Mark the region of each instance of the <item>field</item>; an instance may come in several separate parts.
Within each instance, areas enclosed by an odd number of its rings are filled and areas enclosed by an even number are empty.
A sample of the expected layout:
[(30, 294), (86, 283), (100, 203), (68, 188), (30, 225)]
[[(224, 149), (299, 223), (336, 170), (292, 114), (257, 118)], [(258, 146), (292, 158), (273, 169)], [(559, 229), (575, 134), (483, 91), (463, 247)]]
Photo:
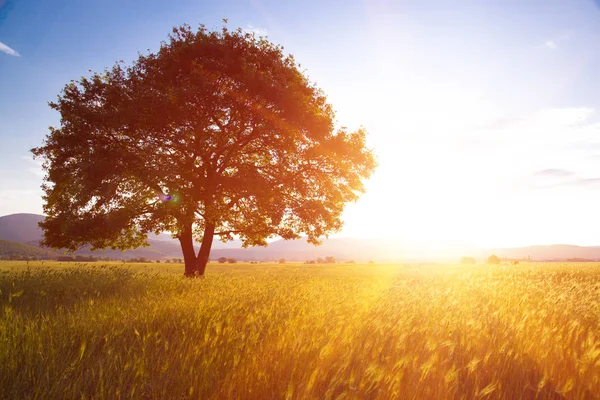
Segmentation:
[(0, 398), (78, 398), (111, 399), (127, 398), (324, 399), (592, 399), (600, 397), (600, 264), (533, 264), (486, 266), (402, 265), (338, 265), (263, 264), (209, 265), (205, 279), (195, 280), (181, 278), (182, 265), (73, 264), (0, 262)]

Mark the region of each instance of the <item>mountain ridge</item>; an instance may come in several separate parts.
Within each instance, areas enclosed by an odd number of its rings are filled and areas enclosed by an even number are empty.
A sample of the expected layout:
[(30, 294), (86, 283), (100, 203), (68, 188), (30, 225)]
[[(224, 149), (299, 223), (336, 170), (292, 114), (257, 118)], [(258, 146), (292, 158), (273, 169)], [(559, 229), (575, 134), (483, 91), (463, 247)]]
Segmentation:
[[(463, 256), (470, 256), (482, 261), (492, 254), (508, 259), (553, 260), (583, 259), (588, 260), (600, 260), (600, 246), (584, 246), (563, 244), (543, 245), (509, 248), (483, 249), (466, 246), (446, 249), (427, 246), (414, 246), (392, 239), (333, 238), (324, 240), (321, 246), (316, 247), (303, 240), (293, 240), (289, 241), (279, 240), (272, 242), (266, 247), (242, 248), (239, 241), (225, 243), (215, 240), (210, 258), (229, 257), (249, 261), (261, 261), (285, 259), (289, 261), (304, 261), (331, 256), (342, 261), (353, 260), (359, 262), (373, 261), (384, 262), (429, 262), (456, 261)], [(148, 241), (149, 246), (125, 251), (111, 250), (90, 251), (89, 247), (78, 250), (74, 255), (81, 255), (127, 259), (144, 257), (148, 259), (182, 258), (178, 241), (165, 233), (157, 236), (151, 236)], [(37, 225), (45, 218), (42, 214), (20, 213), (0, 217), (0, 240), (26, 244), (39, 248), (39, 243), (43, 236), (42, 229)], [(40, 249), (47, 252), (54, 252), (49, 249)]]

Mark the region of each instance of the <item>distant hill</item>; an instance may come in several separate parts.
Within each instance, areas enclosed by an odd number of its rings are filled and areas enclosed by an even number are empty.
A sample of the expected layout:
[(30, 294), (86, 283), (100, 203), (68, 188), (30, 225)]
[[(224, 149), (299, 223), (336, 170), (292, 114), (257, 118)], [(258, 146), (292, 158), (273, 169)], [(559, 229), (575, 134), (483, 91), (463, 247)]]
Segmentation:
[(41, 228), (37, 224), (46, 218), (42, 215), (21, 213), (23, 214), (14, 214), (0, 217), (0, 239), (5, 240), (24, 243), (39, 242), (43, 237)]
[(34, 246), (22, 243), (5, 240), (0, 240), (0, 257), (5, 258), (24, 258), (22, 257), (45, 259), (51, 259), (56, 258), (58, 254), (52, 251), (44, 249)]
[[(36, 249), (40, 252), (39, 256), (51, 254), (55, 256), (62, 252), (55, 252), (48, 249), (40, 248), (38, 244), (43, 238), (43, 233), (38, 223), (44, 220), (45, 216), (34, 214), (14, 214), (0, 217), (0, 240), (9, 241), (11, 245), (5, 244), (0, 253), (2, 255), (17, 251), (17, 245), (22, 245), (18, 251), (27, 253), (26, 248), (33, 257), (32, 249)], [(98, 257), (110, 257), (116, 259), (124, 259), (144, 257), (151, 259), (155, 259), (169, 257), (181, 257), (181, 251), (178, 241), (171, 238), (170, 234), (161, 234), (150, 240), (151, 246), (123, 252), (116, 250), (108, 250), (92, 252), (87, 248), (81, 249), (74, 253), (76, 255), (90, 255)]]
[(554, 260), (558, 261), (576, 258), (588, 260), (600, 260), (600, 247), (596, 246), (588, 246), (590, 247), (571, 245), (558, 244), (545, 246), (539, 245), (531, 246), (520, 248), (509, 248), (488, 250), (488, 254), (495, 254), (501, 258), (505, 258), (526, 259), (530, 257), (532, 260), (549, 261)]
[(148, 259), (181, 258), (182, 256), (179, 242), (173, 240), (170, 242), (163, 240), (148, 240), (150, 246), (124, 251), (107, 249), (107, 250), (92, 251), (87, 247), (80, 249), (73, 254), (76, 255), (102, 257), (109, 257), (112, 259), (120, 259), (124, 260), (134, 258), (144, 257)]
[[(567, 260), (571, 259), (600, 260), (600, 247), (588, 247), (569, 245), (533, 246), (518, 248), (481, 249), (465, 247), (449, 247), (417, 246), (390, 239), (333, 238), (325, 240), (322, 245), (316, 247), (303, 240), (284, 241), (280, 240), (270, 243), (268, 247), (241, 248), (241, 241), (223, 243), (215, 239), (210, 258), (231, 257), (240, 260), (251, 260), (271, 261), (283, 258), (290, 261), (303, 261), (332, 256), (341, 261), (352, 260), (359, 262), (373, 261), (386, 262), (402, 261), (409, 262), (458, 262), (462, 256), (472, 256), (482, 263), (490, 254), (496, 254), (499, 258), (542, 260)], [(116, 259), (145, 258), (149, 259), (182, 258), (179, 242), (167, 233), (151, 235), (148, 241), (150, 246), (127, 251), (107, 250), (92, 252), (87, 248), (79, 249), (74, 255), (105, 257)], [(41, 215), (31, 214), (14, 214), (0, 217), (0, 240), (29, 244), (45, 253), (50, 251), (36, 247), (44, 235), (38, 225), (45, 217)]]

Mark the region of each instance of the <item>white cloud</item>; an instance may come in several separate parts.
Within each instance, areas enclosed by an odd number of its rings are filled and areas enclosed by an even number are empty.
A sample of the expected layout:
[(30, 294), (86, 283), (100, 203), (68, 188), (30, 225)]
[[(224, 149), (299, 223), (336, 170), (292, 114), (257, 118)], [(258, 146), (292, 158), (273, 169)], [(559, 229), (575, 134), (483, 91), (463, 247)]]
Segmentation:
[(5, 44), (1, 42), (0, 43), (0, 52), (3, 52), (9, 55), (19, 57), (20, 55), (19, 53)]
[(573, 35), (571, 31), (565, 30), (555, 35), (547, 40), (543, 43), (543, 47), (549, 50), (556, 50), (567, 42), (570, 41)]
[(42, 177), (42, 179), (45, 175), (45, 172), (43, 171), (42, 166), (43, 162), (41, 160), (37, 159), (33, 159), (32, 157), (28, 156), (21, 156), (21, 160), (22, 159), (26, 161), (32, 165), (26, 170), (32, 173), (38, 177)]
[(244, 30), (244, 31), (249, 33), (253, 33), (257, 36), (266, 36), (268, 33), (267, 29), (255, 27), (249, 24)]
[(547, 168), (549, 169), (540, 170), (536, 172), (535, 173), (536, 176), (559, 178), (571, 177), (575, 174), (571, 171), (570, 171), (562, 169), (552, 168)]
[[(595, 109), (584, 107), (542, 109), (528, 115), (515, 118), (513, 122), (500, 125), (490, 124), (493, 128), (483, 129), (478, 133), (483, 137), (479, 151), (487, 151), (492, 162), (491, 175), (504, 175), (514, 182), (521, 182), (524, 189), (544, 187), (569, 180), (584, 178), (595, 178), (598, 167), (598, 160), (591, 157), (599, 151), (596, 142), (598, 136), (597, 113)], [(586, 180), (582, 186), (594, 188), (594, 185), (589, 185), (590, 181)]]
[(545, 124), (551, 127), (562, 127), (577, 126), (583, 124), (587, 126), (595, 126), (595, 124), (589, 124), (590, 118), (594, 115), (595, 111), (593, 108), (587, 107), (571, 107), (567, 108), (553, 108), (543, 109), (532, 115), (529, 122), (539, 125)]
[(40, 168), (29, 168), (28, 171), (39, 177), (42, 177), (42, 179), (45, 175), (44, 171)]

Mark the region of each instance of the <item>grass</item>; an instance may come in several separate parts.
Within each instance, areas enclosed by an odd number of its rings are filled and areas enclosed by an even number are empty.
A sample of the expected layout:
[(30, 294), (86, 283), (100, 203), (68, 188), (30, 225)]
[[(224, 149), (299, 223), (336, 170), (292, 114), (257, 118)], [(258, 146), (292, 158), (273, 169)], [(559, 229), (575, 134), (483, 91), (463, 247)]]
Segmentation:
[(392, 399), (595, 399), (600, 393), (600, 264), (528, 264), (513, 266), (353, 265), (318, 266), (261, 264), (209, 265), (207, 276), (199, 281), (181, 278), (182, 265), (30, 263), (0, 262), (0, 398), (83, 398), (106, 399), (132, 398), (331, 399), (345, 398)]

